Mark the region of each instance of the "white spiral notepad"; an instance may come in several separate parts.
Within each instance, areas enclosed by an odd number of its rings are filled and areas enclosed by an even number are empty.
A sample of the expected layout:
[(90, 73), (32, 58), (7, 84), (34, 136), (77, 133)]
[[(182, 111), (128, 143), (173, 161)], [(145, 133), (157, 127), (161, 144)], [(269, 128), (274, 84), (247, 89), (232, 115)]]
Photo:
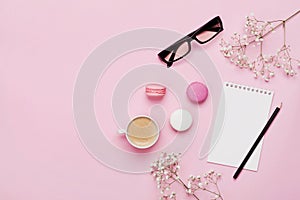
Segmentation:
[[(227, 82), (224, 83), (225, 105), (225, 116), (221, 135), (216, 145), (208, 156), (208, 162), (211, 162), (236, 167), (240, 165), (253, 144), (268, 120), (271, 105), (273, 96), (273, 92), (271, 91)], [(259, 162), (262, 145), (262, 141), (261, 141), (244, 167), (246, 169), (257, 171)]]

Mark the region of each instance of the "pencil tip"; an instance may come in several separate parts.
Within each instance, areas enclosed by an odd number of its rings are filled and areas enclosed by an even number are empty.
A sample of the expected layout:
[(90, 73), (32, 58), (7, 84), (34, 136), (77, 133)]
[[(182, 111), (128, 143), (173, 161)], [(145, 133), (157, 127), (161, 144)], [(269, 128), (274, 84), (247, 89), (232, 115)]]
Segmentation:
[(281, 101), (279, 108), (282, 108), (283, 103)]

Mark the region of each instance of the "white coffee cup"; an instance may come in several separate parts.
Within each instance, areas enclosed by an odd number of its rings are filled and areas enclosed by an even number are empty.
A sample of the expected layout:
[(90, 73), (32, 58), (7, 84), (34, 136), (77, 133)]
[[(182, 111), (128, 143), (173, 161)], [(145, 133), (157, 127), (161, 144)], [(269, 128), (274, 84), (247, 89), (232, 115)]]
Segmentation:
[(129, 144), (136, 148), (141, 149), (145, 149), (150, 147), (154, 145), (157, 141), (159, 137), (159, 131), (160, 133), (159, 127), (156, 121), (152, 118), (148, 116), (144, 115), (140, 115), (135, 117), (127, 124), (126, 130), (119, 130), (119, 133), (125, 135), (127, 140)]

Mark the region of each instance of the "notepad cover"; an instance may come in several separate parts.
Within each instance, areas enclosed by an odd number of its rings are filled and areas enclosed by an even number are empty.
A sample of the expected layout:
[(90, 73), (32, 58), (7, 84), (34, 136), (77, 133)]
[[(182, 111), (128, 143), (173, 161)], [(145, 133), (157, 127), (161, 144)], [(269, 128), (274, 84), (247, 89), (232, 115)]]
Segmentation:
[[(208, 156), (208, 162), (216, 163), (235, 167), (239, 166), (265, 125), (268, 120), (270, 109), (272, 103), (273, 93), (272, 91), (256, 88), (232, 83), (224, 82), (225, 106), (225, 117), (223, 123), (222, 133), (221, 133), (217, 143), (211, 152)], [(246, 164), (244, 168), (250, 170), (257, 171), (259, 162), (262, 145), (263, 141), (261, 141)]]

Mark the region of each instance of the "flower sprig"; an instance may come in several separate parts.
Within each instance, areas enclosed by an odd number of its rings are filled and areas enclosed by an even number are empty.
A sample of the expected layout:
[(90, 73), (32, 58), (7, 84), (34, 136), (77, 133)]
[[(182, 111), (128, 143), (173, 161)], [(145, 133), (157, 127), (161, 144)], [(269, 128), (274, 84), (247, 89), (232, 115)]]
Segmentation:
[[(286, 22), (293, 17), (300, 13), (300, 10), (285, 20), (262, 21), (255, 18), (254, 15), (246, 16), (245, 29), (245, 33), (243, 34), (234, 33), (232, 37), (230, 42), (221, 39), (220, 46), (221, 46), (220, 50), (224, 56), (224, 57), (229, 59), (233, 64), (243, 69), (248, 69), (254, 73), (254, 77), (257, 78), (261, 77), (268, 83), (275, 75), (274, 66), (283, 69), (286, 75), (291, 76), (297, 75), (296, 74), (295, 66), (300, 67), (300, 60), (290, 57), (290, 50), (291, 52), (290, 46), (286, 44)], [(283, 45), (277, 51), (274, 55), (267, 55), (263, 54), (263, 46), (265, 38), (269, 33), (274, 32), (276, 28), (283, 26)], [(246, 52), (250, 44), (253, 44), (253, 47), (259, 47), (259, 52), (255, 59), (251, 60)], [(280, 23), (278, 24), (275, 26), (276, 23)]]
[[(180, 166), (179, 165), (181, 155), (173, 153), (169, 154), (165, 153), (161, 153), (160, 157), (152, 163), (151, 168), (151, 173), (155, 179), (157, 184), (157, 188), (160, 190), (161, 194), (160, 200), (172, 200), (176, 199), (176, 192), (171, 190), (171, 188), (174, 183), (178, 183), (183, 186), (185, 190), (188, 195), (192, 195), (195, 199), (200, 200), (195, 193), (199, 190), (205, 191), (211, 194), (211, 199), (214, 200), (219, 200), (217, 199), (223, 200), (223, 198), (218, 187), (218, 182), (221, 178), (221, 174), (217, 173), (212, 170), (202, 176), (195, 176), (191, 175), (187, 180), (187, 184), (180, 178), (179, 173)], [(215, 190), (212, 190), (211, 187), (215, 187)]]
[(159, 159), (152, 163), (151, 168), (151, 173), (154, 177), (156, 181), (157, 185), (157, 188), (160, 189), (162, 195), (161, 199), (176, 199), (176, 195), (175, 192), (171, 192), (170, 190), (172, 184), (178, 181), (180, 182), (180, 178), (178, 174), (178, 172), (180, 168), (179, 164), (179, 160), (180, 154), (171, 153), (173, 154), (171, 154), (161, 153)]
[[(223, 198), (221, 194), (219, 189), (218, 184), (217, 184), (221, 177), (221, 173), (217, 173), (213, 170), (212, 170), (207, 173), (202, 176), (204, 177), (198, 176), (200, 175), (196, 176), (191, 175), (188, 180), (187, 187), (189, 188), (185, 191), (189, 194), (195, 194), (195, 192), (199, 190), (206, 191), (212, 195), (211, 198), (212, 200), (216, 200), (220, 199), (223, 200)], [(215, 190), (210, 189), (214, 186)]]

